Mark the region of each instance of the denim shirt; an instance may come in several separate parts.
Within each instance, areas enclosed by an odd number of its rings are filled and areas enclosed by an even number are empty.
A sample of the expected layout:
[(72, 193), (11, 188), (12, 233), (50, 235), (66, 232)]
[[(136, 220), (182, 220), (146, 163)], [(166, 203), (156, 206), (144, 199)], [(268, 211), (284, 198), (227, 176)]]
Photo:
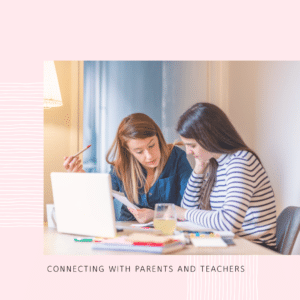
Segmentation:
[[(139, 203), (135, 205), (141, 208), (145, 208), (154, 209), (155, 203), (173, 203), (176, 205), (180, 206), (181, 201), (189, 178), (192, 172), (192, 169), (186, 157), (186, 152), (175, 146), (174, 146), (166, 164), (162, 172), (159, 177), (149, 190), (146, 195), (143, 188), (139, 189)], [(112, 167), (110, 172), (113, 190), (119, 191), (125, 193), (122, 181), (120, 179), (116, 174), (113, 167)], [(130, 213), (125, 205), (122, 205), (120, 213), (119, 221), (136, 221), (135, 217)], [(144, 168), (145, 176), (147, 173)]]

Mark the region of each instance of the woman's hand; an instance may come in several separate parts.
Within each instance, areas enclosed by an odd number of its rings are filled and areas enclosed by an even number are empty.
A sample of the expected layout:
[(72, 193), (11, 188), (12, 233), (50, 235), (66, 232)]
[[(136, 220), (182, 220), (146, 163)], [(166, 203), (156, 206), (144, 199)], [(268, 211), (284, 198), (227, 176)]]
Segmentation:
[(81, 160), (77, 157), (69, 156), (71, 157), (64, 157), (64, 161), (65, 160), (63, 165), (66, 170), (66, 171), (71, 172), (78, 172), (85, 173), (85, 172), (82, 168)]
[(134, 216), (139, 223), (147, 223), (153, 220), (154, 214), (154, 210), (145, 208), (139, 209), (135, 209), (137, 210), (128, 207), (127, 208)]
[(205, 171), (209, 162), (209, 160), (205, 161), (198, 158), (195, 158), (195, 165), (194, 172), (197, 174), (203, 174)]
[(177, 219), (181, 221), (184, 221), (185, 219), (185, 215), (186, 209), (183, 208), (179, 206), (175, 206), (176, 213), (177, 215)]

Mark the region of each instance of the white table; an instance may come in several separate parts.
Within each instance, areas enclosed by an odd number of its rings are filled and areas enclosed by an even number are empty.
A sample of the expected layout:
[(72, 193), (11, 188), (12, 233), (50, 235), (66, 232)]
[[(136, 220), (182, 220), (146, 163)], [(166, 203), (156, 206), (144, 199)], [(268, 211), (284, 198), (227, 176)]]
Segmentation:
[[(135, 252), (113, 251), (105, 251), (93, 250), (91, 249), (92, 243), (88, 242), (75, 242), (74, 239), (77, 235), (58, 233), (56, 229), (45, 227), (44, 228), (44, 254), (47, 255), (154, 255), (151, 254)], [(191, 245), (187, 245), (184, 249), (170, 254), (171, 255), (280, 255), (280, 254), (242, 238), (238, 237), (234, 239), (235, 245), (224, 248), (215, 248), (211, 247), (205, 248), (197, 248)], [(130, 226), (131, 222), (117, 222), (117, 225), (126, 226)], [(131, 234), (131, 230), (126, 229), (120, 234)]]

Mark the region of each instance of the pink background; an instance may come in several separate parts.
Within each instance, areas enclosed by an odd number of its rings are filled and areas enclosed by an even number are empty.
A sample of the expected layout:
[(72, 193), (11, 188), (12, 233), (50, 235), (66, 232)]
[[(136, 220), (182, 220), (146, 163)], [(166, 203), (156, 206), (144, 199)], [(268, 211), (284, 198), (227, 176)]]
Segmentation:
[[(45, 3), (40, 1), (7, 2), (0, 10), (0, 23), (3, 33), (1, 37), (0, 102), (0, 226), (1, 246), (0, 250), (1, 264), (0, 273), (2, 280), (1, 296), (5, 299), (49, 299), (60, 298), (81, 299), (87, 296), (104, 299), (127, 298), (162, 299), (268, 299), (297, 298), (299, 277), (300, 256), (287, 257), (249, 256), (200, 257), (186, 256), (123, 256), (89, 257), (43, 256), (43, 208), (43, 149), (43, 113), (41, 89), (43, 60), (299, 60), (300, 52), (298, 33), (299, 23), (299, 5), (294, 1), (270, 1), (253, 1), (249, 2), (233, 1), (113, 1), (103, 4), (98, 1), (87, 1), (77, 4), (70, 1), (53, 1)], [(179, 265), (215, 265), (242, 264), (246, 266), (246, 272), (233, 274), (195, 273), (115, 273), (47, 273), (47, 265), (71, 265), (82, 265), (121, 265), (172, 265), (174, 269)], [(34, 83), (35, 89), (32, 93), (26, 91), (16, 98), (17, 88), (14, 83)], [(36, 127), (35, 134), (23, 135), (19, 123), (25, 115), (29, 118), (25, 123)], [(14, 186), (15, 180), (25, 178), (25, 185)], [(21, 216), (32, 212), (32, 217), (19, 223)], [(32, 162), (38, 167), (30, 171), (25, 162)], [(18, 149), (27, 149), (27, 154), (17, 154)], [(14, 194), (25, 195), (23, 200), (17, 200)], [(29, 102), (36, 110), (25, 110)], [(20, 160), (17, 155), (23, 155)]]

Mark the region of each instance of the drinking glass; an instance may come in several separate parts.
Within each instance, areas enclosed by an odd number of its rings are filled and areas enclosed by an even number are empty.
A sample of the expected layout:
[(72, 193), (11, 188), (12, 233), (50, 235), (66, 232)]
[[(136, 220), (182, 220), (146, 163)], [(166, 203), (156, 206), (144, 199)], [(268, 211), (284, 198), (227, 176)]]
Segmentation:
[(173, 234), (176, 227), (177, 219), (176, 211), (175, 206), (174, 204), (167, 203), (164, 203), (160, 204), (155, 204), (154, 220), (153, 221), (155, 230), (156, 229), (161, 230), (164, 235), (171, 235)]

